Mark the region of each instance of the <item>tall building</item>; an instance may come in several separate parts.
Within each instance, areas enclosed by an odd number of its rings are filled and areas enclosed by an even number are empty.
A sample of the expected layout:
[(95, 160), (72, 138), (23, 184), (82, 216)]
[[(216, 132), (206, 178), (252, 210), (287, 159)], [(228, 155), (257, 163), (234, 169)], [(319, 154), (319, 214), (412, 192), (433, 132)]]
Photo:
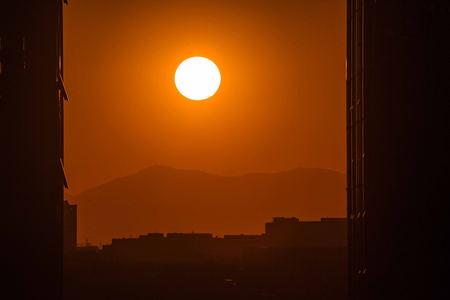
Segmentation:
[(349, 299), (444, 299), (436, 296), (444, 291), (445, 284), (439, 274), (443, 271), (444, 254), (444, 242), (449, 237), (445, 220), (448, 212), (442, 202), (449, 198), (446, 190), (449, 162), (447, 150), (444, 146), (448, 136), (447, 126), (449, 115), (449, 58), (450, 48), (449, 22), (450, 8), (449, 1), (431, 0), (427, 1), (347, 0), (347, 149), (349, 257)]
[(68, 254), (75, 253), (77, 249), (77, 205), (70, 204), (67, 200), (64, 201), (63, 216), (63, 233), (64, 241), (63, 245), (64, 254)]
[(63, 0), (17, 0), (13, 1), (0, 1), (0, 164), (1, 234), (2, 244), (1, 257), (2, 287), (0, 291), (0, 299), (62, 299), (63, 221), (63, 187), (66, 182), (63, 167), (63, 98), (67, 98), (64, 88), (63, 81), (62, 12)]

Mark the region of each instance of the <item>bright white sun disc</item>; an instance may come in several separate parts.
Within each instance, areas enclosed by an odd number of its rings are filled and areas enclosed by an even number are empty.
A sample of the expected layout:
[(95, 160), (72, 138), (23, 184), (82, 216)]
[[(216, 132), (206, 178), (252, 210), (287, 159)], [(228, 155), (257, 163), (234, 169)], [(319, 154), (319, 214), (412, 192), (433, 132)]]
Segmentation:
[(219, 70), (215, 64), (209, 59), (202, 57), (192, 57), (183, 61), (178, 67), (175, 73), (175, 84), (179, 92), (184, 96), (192, 100), (203, 100), (208, 98), (215, 94), (220, 85), (221, 78)]

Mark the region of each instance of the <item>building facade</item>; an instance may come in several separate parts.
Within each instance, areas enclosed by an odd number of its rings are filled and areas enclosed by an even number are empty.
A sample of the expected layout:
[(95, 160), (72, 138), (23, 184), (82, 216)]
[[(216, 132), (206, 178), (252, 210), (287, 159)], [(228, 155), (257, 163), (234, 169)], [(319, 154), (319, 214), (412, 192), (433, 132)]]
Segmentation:
[(427, 1), (347, 0), (347, 169), (349, 260), (349, 299), (424, 299), (443, 292), (443, 284), (438, 274), (443, 271), (444, 236), (448, 236), (447, 226), (443, 222), (448, 211), (439, 204), (440, 199), (448, 199), (446, 177), (449, 162), (444, 140), (449, 138), (447, 129), (449, 92), (447, 87), (449, 79), (449, 1)]
[(76, 252), (77, 248), (77, 205), (70, 204), (67, 200), (64, 201), (63, 218), (63, 233), (64, 241), (63, 245), (64, 254), (70, 254)]
[(2, 299), (62, 299), (63, 237), (63, 187), (66, 183), (63, 166), (64, 161), (63, 136), (63, 100), (66, 96), (63, 83), (62, 10), (63, 0), (46, 0), (38, 1), (17, 0), (17, 1), (0, 1), (0, 180), (2, 255), (2, 272), (5, 276), (0, 293)]

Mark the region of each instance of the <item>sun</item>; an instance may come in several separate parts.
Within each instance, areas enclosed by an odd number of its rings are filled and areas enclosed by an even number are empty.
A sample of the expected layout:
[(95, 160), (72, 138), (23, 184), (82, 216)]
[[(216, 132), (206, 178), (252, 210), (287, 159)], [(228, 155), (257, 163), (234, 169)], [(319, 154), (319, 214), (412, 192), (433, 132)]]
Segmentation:
[(221, 76), (218, 67), (209, 59), (202, 57), (192, 57), (183, 61), (178, 67), (175, 73), (175, 84), (179, 92), (188, 99), (195, 100), (204, 100), (214, 95), (220, 86)]

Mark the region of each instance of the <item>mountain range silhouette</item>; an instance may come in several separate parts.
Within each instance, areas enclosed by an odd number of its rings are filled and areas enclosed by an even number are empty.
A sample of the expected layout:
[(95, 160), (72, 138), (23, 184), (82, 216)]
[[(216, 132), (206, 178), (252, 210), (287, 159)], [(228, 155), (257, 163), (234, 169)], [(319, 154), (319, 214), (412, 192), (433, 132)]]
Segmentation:
[(193, 170), (180, 170), (169, 167), (155, 165), (131, 175), (113, 180), (107, 183), (85, 191), (75, 196), (65, 197), (72, 203), (78, 205), (78, 242), (84, 242), (87, 238), (92, 244), (110, 243), (112, 238), (133, 237), (150, 232), (205, 232), (220, 236), (226, 234), (260, 234), (264, 232), (264, 224), (276, 216), (297, 217), (302, 221), (319, 220), (323, 217), (346, 217), (346, 209), (345, 174), (335, 171), (312, 168), (299, 168), (277, 173), (253, 173), (240, 176), (221, 176)]

